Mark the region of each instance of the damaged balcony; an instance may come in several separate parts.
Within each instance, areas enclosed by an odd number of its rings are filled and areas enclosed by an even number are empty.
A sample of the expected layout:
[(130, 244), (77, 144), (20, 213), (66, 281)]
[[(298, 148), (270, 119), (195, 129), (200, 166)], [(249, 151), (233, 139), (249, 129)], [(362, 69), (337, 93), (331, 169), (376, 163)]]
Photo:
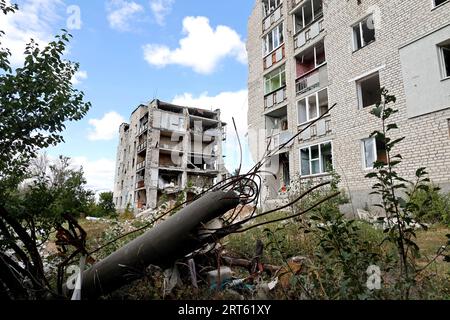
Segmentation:
[(300, 49), (308, 43), (317, 37), (323, 30), (323, 5), (322, 0), (307, 0), (300, 4), (301, 1), (295, 1), (298, 3), (292, 11), (292, 14), (294, 22), (294, 51)]
[(161, 132), (160, 140), (159, 145), (160, 150), (179, 152), (183, 152), (183, 136), (181, 136), (173, 135), (167, 132)]
[(142, 136), (142, 135), (148, 131), (149, 125), (148, 120), (149, 122), (149, 116), (148, 111), (139, 121), (139, 126), (137, 134), (138, 137)]
[[(194, 115), (190, 115), (190, 124), (191, 136), (202, 136), (215, 137), (220, 136), (221, 132), (220, 128), (221, 122), (218, 120), (208, 118), (204, 118), (199, 116)], [(222, 123), (222, 127), (226, 124)]]
[(148, 130), (148, 123), (144, 123), (139, 129), (138, 134), (138, 136), (140, 136), (147, 132)]
[(159, 167), (162, 168), (176, 170), (182, 170), (182, 152), (177, 152), (172, 150), (168, 150), (160, 149), (159, 152)]
[(290, 172), (290, 165), (289, 152), (282, 152), (271, 157), (269, 161), (266, 163), (266, 167), (265, 169), (269, 172), (273, 173), (273, 175), (269, 175), (266, 177), (267, 194), (268, 200), (279, 199), (286, 199), (288, 195), (288, 189), (291, 183)]
[(158, 190), (160, 193), (167, 194), (172, 194), (180, 192), (182, 189), (182, 177), (181, 173), (174, 172), (166, 170), (160, 170), (158, 178)]
[(296, 88), (296, 95), (299, 96), (315, 89), (325, 87), (328, 83), (328, 74), (327, 70), (325, 48), (323, 39), (317, 43), (298, 55), (296, 57), (296, 73), (297, 77), (295, 86)]
[(280, 108), (269, 113), (265, 115), (266, 123), (266, 134), (268, 146), (270, 151), (274, 150), (291, 139), (293, 135), (289, 131), (287, 116), (287, 105)]
[(146, 151), (147, 149), (147, 142), (144, 142), (140, 143), (137, 147), (137, 153), (140, 154)]
[(171, 112), (169, 111), (155, 110), (153, 114), (154, 115), (153, 122), (153, 128), (161, 130), (163, 132), (178, 132), (182, 133), (186, 131), (185, 124), (185, 116), (182, 114)]
[(146, 162), (147, 163), (145, 159), (144, 161), (137, 163), (136, 168), (136, 172), (141, 172), (139, 171), (145, 170), (146, 166)]
[(140, 176), (136, 178), (136, 190), (140, 190), (145, 189), (145, 178), (144, 176)]
[(263, 22), (262, 24), (263, 28), (263, 32), (270, 29), (270, 27), (278, 22), (282, 17), (283, 16), (282, 11), (283, 5), (282, 0), (264, 0), (262, 1), (263, 11)]
[(145, 188), (143, 188), (141, 189), (136, 191), (136, 195), (135, 199), (136, 203), (136, 207), (139, 209), (145, 209), (147, 205), (147, 194)]
[(212, 155), (192, 153), (190, 153), (189, 156), (188, 163), (187, 168), (188, 166), (188, 171), (194, 172), (198, 171), (202, 171), (205, 173), (215, 174), (218, 172), (217, 157)]
[(281, 61), (286, 57), (286, 50), (284, 40), (284, 23), (282, 22), (276, 26), (269, 31), (264, 35), (262, 40), (263, 44), (263, 62), (264, 70), (268, 69), (275, 65)]

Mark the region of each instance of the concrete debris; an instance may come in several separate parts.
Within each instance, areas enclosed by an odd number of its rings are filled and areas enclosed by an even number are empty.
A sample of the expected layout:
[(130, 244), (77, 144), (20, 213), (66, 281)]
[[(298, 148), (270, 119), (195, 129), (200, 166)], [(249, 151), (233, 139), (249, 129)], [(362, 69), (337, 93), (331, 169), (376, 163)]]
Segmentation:
[(163, 296), (165, 297), (170, 294), (176, 286), (180, 286), (180, 288), (183, 284), (177, 265), (176, 264), (173, 268), (167, 269), (164, 272), (164, 279)]

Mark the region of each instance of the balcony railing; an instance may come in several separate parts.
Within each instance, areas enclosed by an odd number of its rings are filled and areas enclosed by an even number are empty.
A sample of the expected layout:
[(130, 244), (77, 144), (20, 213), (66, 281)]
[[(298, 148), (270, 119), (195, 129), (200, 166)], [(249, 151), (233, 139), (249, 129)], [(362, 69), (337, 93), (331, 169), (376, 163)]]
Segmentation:
[(281, 19), (282, 15), (282, 10), (283, 4), (279, 4), (281, 5), (279, 6), (272, 11), (263, 19), (263, 24), (262, 22), (263, 28), (263, 32), (270, 29), (271, 26), (275, 24)]
[(145, 142), (140, 144), (139, 144), (137, 148), (137, 152), (139, 153), (147, 149), (147, 142)]
[(268, 138), (269, 147), (269, 151), (272, 151), (276, 149), (282, 145), (286, 143), (291, 139), (293, 135), (288, 131), (284, 131), (277, 133)]
[(319, 70), (316, 70), (311, 73), (296, 80), (296, 94), (297, 96), (303, 94), (316, 88), (320, 87), (320, 75)]
[(136, 189), (141, 189), (145, 188), (145, 180), (141, 180), (137, 182), (136, 185)]
[(146, 163), (146, 161), (143, 161), (139, 163), (136, 165), (136, 171), (141, 171), (139, 170), (145, 169)]
[(144, 132), (148, 130), (148, 123), (147, 123), (143, 125), (139, 128), (138, 136), (139, 135), (140, 135), (144, 133)]
[(314, 22), (310, 25), (305, 28), (301, 31), (294, 35), (294, 49), (297, 50), (300, 48), (304, 46), (313, 39), (317, 37), (324, 29), (323, 28), (323, 19), (319, 19)]
[(275, 107), (275, 106), (280, 104), (286, 100), (287, 99), (286, 88), (287, 87), (283, 87), (276, 91), (269, 94), (265, 96), (265, 108), (268, 109)]
[(285, 46), (284, 44), (282, 45), (271, 53), (266, 56), (263, 61), (264, 65), (264, 69), (268, 69), (269, 68), (280, 61), (285, 57)]
[(322, 137), (330, 134), (333, 132), (332, 127), (331, 119), (329, 115), (327, 116), (326, 116), (310, 127), (306, 128), (309, 124), (310, 123), (301, 124), (303, 125), (299, 126), (299, 130), (303, 130), (303, 131), (299, 138), (303, 141), (307, 141), (313, 139)]

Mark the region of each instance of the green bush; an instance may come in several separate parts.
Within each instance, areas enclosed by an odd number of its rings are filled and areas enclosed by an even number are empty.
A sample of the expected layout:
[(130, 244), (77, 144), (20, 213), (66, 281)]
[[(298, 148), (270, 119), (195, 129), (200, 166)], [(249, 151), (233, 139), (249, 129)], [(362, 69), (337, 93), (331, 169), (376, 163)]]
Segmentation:
[(417, 205), (418, 209), (415, 218), (419, 218), (421, 221), (429, 223), (442, 223), (450, 226), (450, 193), (442, 193), (439, 187), (433, 185), (429, 185), (428, 188), (419, 191), (415, 193), (411, 199), (412, 202)]

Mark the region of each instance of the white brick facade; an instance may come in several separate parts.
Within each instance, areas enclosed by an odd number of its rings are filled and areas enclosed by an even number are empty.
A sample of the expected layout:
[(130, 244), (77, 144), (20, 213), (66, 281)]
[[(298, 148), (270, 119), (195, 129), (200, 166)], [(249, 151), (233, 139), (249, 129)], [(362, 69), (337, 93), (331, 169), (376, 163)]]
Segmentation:
[[(282, 16), (280, 21), (284, 21), (284, 34), (285, 58), (269, 69), (264, 71), (262, 52), (263, 11), (261, 0), (257, 0), (249, 22), (248, 50), (249, 56), (249, 112), (248, 120), (250, 129), (265, 129), (265, 115), (268, 111), (264, 105), (264, 75), (277, 66), (285, 64), (287, 100), (273, 109), (286, 107), (289, 131), (294, 134), (304, 127), (298, 126), (297, 101), (306, 95), (296, 95), (296, 56), (324, 38), (326, 63), (319, 69), (328, 74), (327, 79), (320, 79), (320, 87), (311, 90), (308, 95), (322, 88), (328, 88), (328, 98), (329, 106), (338, 103), (326, 119), (327, 133), (319, 137), (316, 126), (311, 137), (309, 133), (289, 148), (291, 178), (300, 172), (300, 161), (299, 150), (303, 147), (331, 140), (333, 145), (333, 167), (342, 177), (342, 187), (349, 190), (355, 207), (371, 206), (372, 202), (368, 194), (373, 181), (366, 179), (365, 175), (370, 171), (363, 168), (363, 156), (361, 140), (366, 138), (375, 130), (380, 128), (380, 122), (369, 113), (372, 108), (358, 108), (357, 88), (354, 80), (374, 70), (379, 71), (380, 85), (390, 91), (398, 99), (394, 107), (400, 111), (391, 119), (399, 125), (394, 137), (407, 137), (394, 152), (402, 154), (404, 160), (398, 171), (403, 175), (412, 179), (417, 168), (426, 166), (432, 181), (448, 189), (450, 184), (450, 134), (449, 129), (450, 109), (450, 91), (440, 98), (447, 103), (433, 108), (433, 112), (427, 112), (424, 105), (420, 116), (409, 118), (404, 82), (405, 76), (399, 51), (413, 41), (418, 40), (450, 24), (450, 1), (434, 9), (431, 0), (362, 0), (360, 5), (357, 0), (323, 0), (323, 14), (322, 31), (299, 49), (294, 49), (294, 26), (292, 13), (306, 1), (294, 0), (290, 1), (284, 0), (282, 6)], [(371, 13), (375, 18), (375, 41), (354, 52), (353, 47), (352, 26)], [(432, 76), (438, 85), (449, 86), (450, 79), (441, 80), (439, 74)], [(425, 91), (422, 95), (429, 95), (430, 99), (443, 91)], [(255, 147), (256, 143), (250, 143), (255, 160), (259, 158)], [(414, 75), (414, 70), (406, 70), (413, 78), (421, 75)], [(430, 67), (430, 72), (437, 71)], [(450, 32), (446, 38), (450, 39)]]

